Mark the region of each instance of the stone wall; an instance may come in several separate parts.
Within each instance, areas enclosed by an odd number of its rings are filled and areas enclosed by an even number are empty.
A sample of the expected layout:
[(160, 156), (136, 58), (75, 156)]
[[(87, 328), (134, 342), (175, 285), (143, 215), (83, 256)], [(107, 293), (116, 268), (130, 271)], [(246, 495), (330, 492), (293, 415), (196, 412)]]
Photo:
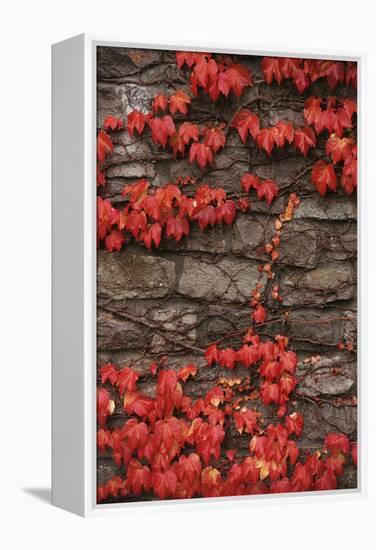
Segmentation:
[[(337, 349), (338, 341), (356, 337), (356, 252), (357, 246), (355, 197), (338, 193), (320, 197), (310, 182), (310, 168), (315, 157), (309, 154), (306, 159), (289, 146), (276, 151), (269, 157), (252, 143), (242, 144), (236, 132), (232, 129), (227, 136), (226, 147), (216, 155), (214, 164), (204, 171), (184, 159), (176, 160), (166, 151), (153, 145), (146, 131), (143, 137), (130, 137), (125, 130), (113, 135), (115, 149), (106, 169), (107, 184), (99, 193), (120, 206), (122, 186), (139, 178), (147, 178), (153, 186), (161, 186), (181, 175), (194, 175), (202, 182), (225, 189), (231, 199), (240, 194), (240, 178), (247, 171), (275, 179), (280, 186), (280, 194), (271, 207), (253, 197), (250, 213), (239, 213), (233, 226), (217, 226), (203, 232), (196, 228), (180, 243), (164, 238), (158, 250), (149, 251), (134, 243), (127, 244), (120, 253), (98, 250), (98, 364), (111, 360), (120, 365), (135, 361), (134, 366), (143, 375), (140, 388), (153, 396), (154, 383), (148, 373), (151, 360), (167, 357), (170, 369), (194, 361), (200, 368), (194, 382), (186, 383), (187, 394), (196, 396), (208, 390), (219, 376), (219, 369), (204, 367), (203, 350), (210, 343), (249, 326), (249, 295), (259, 278), (258, 265), (267, 258), (261, 249), (273, 231), (274, 215), (283, 211), (289, 192), (296, 191), (302, 200), (293, 221), (284, 226), (275, 282), (279, 284), (283, 301), (279, 304), (267, 297), (268, 323), (260, 329), (260, 334), (269, 337), (279, 333), (289, 336), (290, 346), (299, 356), (298, 407), (305, 417), (305, 430), (299, 446), (304, 449), (321, 446), (326, 433), (339, 430), (356, 440), (356, 354)], [(109, 113), (124, 119), (132, 109), (150, 110), (152, 96), (164, 90), (167, 94), (188, 85), (175, 64), (174, 54), (169, 52), (115, 48), (98, 48), (98, 128)], [(302, 112), (307, 95), (331, 95), (325, 83), (316, 83), (301, 97), (289, 83), (282, 86), (264, 85), (260, 69), (260, 57), (245, 57), (240, 60), (252, 69), (255, 84), (244, 92), (239, 101), (257, 112), (265, 125), (272, 124), (280, 118), (291, 120), (296, 126), (303, 125)], [(216, 103), (193, 100), (189, 114), (181, 119), (204, 123), (213, 120), (228, 122), (237, 106), (235, 101), (220, 99)], [(98, 465), (99, 482), (106, 480), (117, 471), (110, 457), (101, 456)], [(348, 467), (342, 482), (343, 487), (356, 487), (356, 472)], [(125, 420), (120, 408), (111, 419), (112, 427)], [(303, 359), (318, 354), (322, 358), (314, 367)], [(335, 92), (337, 96), (354, 94), (349, 88), (339, 87)], [(237, 335), (226, 339), (226, 345), (239, 345)], [(268, 297), (271, 283), (264, 280)], [(184, 190), (188, 194), (194, 189), (188, 185)], [(319, 146), (324, 147), (325, 139), (319, 138)]]

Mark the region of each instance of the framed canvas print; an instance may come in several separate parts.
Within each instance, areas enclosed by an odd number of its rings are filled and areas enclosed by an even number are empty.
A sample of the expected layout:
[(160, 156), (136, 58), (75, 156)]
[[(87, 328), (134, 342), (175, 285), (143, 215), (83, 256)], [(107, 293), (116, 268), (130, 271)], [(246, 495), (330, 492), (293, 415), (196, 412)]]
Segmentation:
[(364, 469), (359, 466), (363, 374), (360, 367), (359, 304), (360, 273), (356, 263), (359, 244), (357, 193), (362, 154), (362, 106), (360, 91), (363, 56), (292, 51), (275, 52), (202, 45), (136, 45), (99, 40), (82, 35), (53, 46), (53, 501), (57, 505), (83, 515), (134, 506), (251, 503), (267, 498), (335, 498), (364, 491)]

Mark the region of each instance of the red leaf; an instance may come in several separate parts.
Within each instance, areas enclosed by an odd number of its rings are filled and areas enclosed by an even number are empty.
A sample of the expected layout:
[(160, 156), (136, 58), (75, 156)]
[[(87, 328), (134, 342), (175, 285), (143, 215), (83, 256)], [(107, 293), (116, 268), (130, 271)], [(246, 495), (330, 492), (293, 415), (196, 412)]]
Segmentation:
[(126, 216), (125, 227), (131, 232), (135, 239), (138, 239), (140, 231), (144, 232), (147, 228), (147, 221), (146, 216), (144, 211), (140, 211), (132, 210), (130, 214)]
[(277, 185), (272, 179), (262, 180), (257, 176), (253, 174), (247, 173), (242, 176), (241, 183), (243, 188), (247, 193), (253, 187), (256, 191), (259, 199), (265, 198), (266, 202), (270, 205), (275, 197), (278, 195), (279, 190)]
[(99, 167), (97, 167), (97, 186), (103, 186), (106, 184), (106, 180), (104, 172), (99, 169)]
[(345, 190), (348, 194), (352, 193), (357, 186), (357, 159), (352, 156), (348, 156), (345, 160), (341, 180), (341, 185)]
[(124, 426), (122, 430), (122, 436), (127, 442), (127, 444), (131, 452), (137, 449), (144, 447), (147, 442), (149, 433), (148, 426), (143, 422), (139, 422), (137, 419), (133, 418), (127, 421)]
[(294, 83), (299, 92), (302, 93), (310, 84), (310, 79), (308, 74), (303, 70), (304, 69), (298, 68), (293, 77)]
[(214, 128), (208, 128), (205, 133), (204, 138), (204, 144), (212, 149), (214, 153), (215, 153), (224, 146), (226, 142), (226, 138), (224, 132), (218, 126)]
[(159, 94), (154, 98), (152, 106), (153, 108), (153, 112), (155, 113), (159, 110), (164, 111), (167, 109), (168, 105), (168, 101), (167, 97), (163, 94)]
[(147, 466), (143, 466), (137, 459), (132, 458), (127, 468), (127, 473), (126, 480), (128, 485), (132, 492), (136, 496), (140, 496), (143, 490), (147, 493), (151, 487), (151, 474), (150, 470)]
[(336, 115), (334, 116), (333, 123), (333, 132), (338, 135), (336, 136), (342, 137), (343, 133), (343, 130), (348, 128), (352, 128), (352, 123), (351, 118), (345, 110), (346, 109), (340, 108), (339, 110), (338, 108)]
[(285, 418), (285, 424), (288, 435), (292, 434), (293, 433), (298, 437), (300, 437), (302, 433), (303, 429), (304, 421), (302, 416), (300, 413), (294, 412)]
[(214, 207), (210, 205), (205, 208), (202, 209), (192, 217), (194, 218), (192, 219), (197, 220), (201, 230), (202, 231), (209, 225), (214, 225), (216, 222), (216, 211)]
[(178, 216), (173, 218), (173, 217), (168, 218), (166, 226), (166, 233), (167, 237), (172, 236), (176, 241), (180, 241), (183, 235), (189, 235), (189, 224), (186, 218), (182, 218)]
[(243, 143), (245, 144), (248, 133), (255, 139), (259, 132), (259, 120), (258, 116), (247, 109), (244, 109), (235, 114), (231, 123), (231, 127), (237, 129), (240, 137)]
[(189, 52), (178, 51), (177, 53), (176, 51), (176, 59), (178, 67), (181, 68), (185, 63), (189, 67), (190, 67), (195, 63), (196, 63), (199, 57), (200, 56), (204, 55), (199, 53)]
[(101, 130), (100, 130), (97, 137), (97, 157), (99, 162), (104, 162), (107, 155), (109, 155), (113, 150), (113, 144), (110, 137), (105, 131)]
[(266, 201), (268, 205), (272, 205), (271, 204), (274, 199), (278, 194), (279, 190), (277, 185), (274, 181), (270, 179), (266, 179), (266, 180), (261, 181), (259, 186), (257, 190), (257, 194), (259, 199), (265, 198)]
[(206, 405), (211, 404), (215, 407), (218, 407), (218, 405), (224, 402), (225, 398), (223, 391), (219, 386), (216, 386), (207, 392), (205, 399), (205, 403)]
[(191, 99), (185, 92), (181, 90), (177, 90), (174, 94), (170, 96), (169, 105), (170, 112), (174, 115), (177, 111), (185, 115), (187, 112), (187, 105), (191, 104)]
[(270, 155), (273, 148), (275, 142), (272, 128), (265, 128), (261, 130), (260, 131), (257, 136), (256, 139), (259, 149), (263, 149)]
[(104, 365), (99, 369), (99, 372), (101, 376), (101, 381), (103, 385), (107, 380), (114, 386), (116, 383), (118, 379), (118, 372), (114, 365), (113, 365), (109, 363)]
[[(285, 397), (288, 396), (295, 387), (297, 383), (297, 382), (296, 378), (288, 374), (283, 374), (279, 382), (280, 395)], [(283, 404), (282, 400), (279, 404)]]
[(180, 455), (176, 470), (179, 481), (186, 480), (189, 484), (193, 484), (196, 478), (200, 476), (202, 468), (201, 463), (199, 456), (195, 453), (190, 453), (188, 456), (184, 455)]
[(268, 382), (272, 382), (273, 380), (274, 379), (279, 378), (281, 374), (281, 364), (277, 361), (268, 361), (270, 362), (264, 361), (266, 362), (263, 362), (259, 369), (259, 372), (261, 376), (265, 377)]
[(302, 59), (292, 58), (279, 58), (279, 67), (282, 74), (284, 78), (294, 78), (301, 64)]
[(332, 108), (329, 108), (323, 111), (322, 111), (320, 115), (316, 118), (314, 125), (315, 125), (315, 130), (317, 134), (321, 133), (326, 128), (331, 134), (336, 126), (338, 132), (338, 127), (337, 116)]
[(264, 75), (265, 80), (269, 85), (273, 81), (273, 77), (279, 85), (282, 80), (283, 76), (281, 70), (281, 65), (283, 62), (283, 58), (264, 57), (262, 61), (262, 68)]
[(260, 304), (258, 304), (255, 311), (252, 314), (253, 320), (257, 323), (264, 323), (266, 318), (266, 311), (264, 307)]
[(119, 130), (123, 128), (123, 120), (111, 115), (110, 115), (106, 117), (104, 121), (103, 126), (105, 130)]
[(177, 484), (177, 476), (173, 470), (170, 469), (163, 472), (152, 472), (152, 487), (155, 494), (157, 496), (161, 499), (174, 496), (176, 490)]
[(241, 180), (241, 184), (246, 193), (249, 193), (250, 188), (255, 188), (256, 192), (260, 185), (260, 178), (256, 175), (250, 173), (246, 173), (242, 176)]
[(138, 416), (144, 417), (148, 415), (152, 411), (154, 407), (154, 402), (148, 397), (138, 392), (130, 392), (128, 391), (125, 393), (123, 406), (127, 414), (135, 414)]
[(281, 351), (280, 354), (280, 361), (282, 369), (282, 371), (292, 374), (296, 373), (295, 372), (298, 361), (298, 358), (295, 352), (290, 351), (284, 352), (286, 351)]
[(197, 371), (197, 366), (194, 364), (189, 364), (184, 367), (181, 368), (178, 373), (178, 378), (184, 381), (185, 382), (188, 378), (190, 376), (194, 377), (196, 375)]
[(314, 133), (311, 128), (306, 127), (304, 128), (300, 128), (295, 130), (294, 139), (294, 143), (295, 147), (301, 151), (304, 156), (306, 156), (309, 148), (316, 146), (316, 138)]
[(159, 243), (160, 245), (162, 229), (159, 223), (157, 222), (151, 225), (145, 233), (143, 237), (143, 240), (146, 247), (150, 250), (151, 250), (152, 245), (153, 241), (155, 245), (158, 249)]
[(311, 179), (317, 190), (321, 196), (325, 195), (328, 189), (335, 192), (337, 186), (337, 182), (333, 164), (328, 164), (324, 161), (320, 160), (315, 163), (312, 170)]
[(273, 402), (277, 404), (279, 403), (279, 388), (278, 384), (265, 382), (262, 384), (261, 391), (261, 396), (262, 400), (265, 405), (269, 405), (272, 401)]
[(259, 360), (257, 346), (251, 346), (244, 344), (237, 352), (237, 356), (236, 361), (242, 363), (244, 367), (248, 368)]
[(233, 64), (227, 69), (226, 73), (226, 82), (237, 97), (241, 96), (245, 87), (252, 85), (252, 76), (248, 68), (243, 65), (239, 64)]
[(270, 486), (270, 490), (272, 494), (281, 493), (286, 493), (291, 492), (291, 483), (289, 479), (285, 477), (281, 479), (273, 481)]
[(112, 224), (112, 220), (114, 212), (112, 205), (109, 200), (97, 197), (97, 233), (99, 239), (104, 239), (107, 233), (111, 230)]
[(285, 141), (292, 143), (294, 136), (294, 129), (292, 123), (281, 120), (276, 123), (276, 125), (271, 129), (272, 133), (275, 143), (278, 147), (282, 147), (285, 145)]
[(330, 432), (325, 438), (325, 447), (332, 455), (336, 455), (340, 453), (348, 454), (350, 450), (350, 443), (348, 437), (345, 435), (340, 433)]
[(97, 417), (99, 425), (102, 426), (104, 425), (108, 416), (112, 415), (115, 409), (115, 402), (110, 398), (110, 394), (106, 389), (102, 388), (97, 388)]
[(137, 131), (140, 136), (144, 129), (147, 118), (147, 116), (143, 113), (137, 110), (133, 110), (135, 111), (130, 112), (127, 119), (127, 129), (130, 135), (133, 136), (134, 130), (138, 130)]
[(322, 75), (327, 77), (328, 84), (331, 90), (339, 84), (343, 82), (345, 77), (344, 64), (341, 62), (326, 62), (327, 64), (326, 68), (322, 71)]
[(218, 362), (219, 357), (218, 352), (218, 350), (216, 344), (211, 344), (207, 349), (205, 353), (205, 358), (209, 366), (211, 366), (213, 362)]
[(244, 408), (239, 412), (235, 411), (233, 416), (236, 428), (241, 435), (244, 431), (249, 434), (253, 434), (257, 427), (258, 414), (253, 410)]
[(331, 156), (333, 163), (336, 164), (341, 161), (345, 161), (348, 156), (352, 154), (353, 141), (348, 138), (339, 138), (336, 134), (332, 134), (327, 141), (326, 150), (327, 155)]
[(189, 157), (190, 162), (193, 163), (195, 159), (199, 165), (202, 169), (205, 168), (206, 164), (211, 164), (213, 161), (213, 153), (211, 148), (206, 145), (202, 143), (193, 143), (190, 148)]
[(219, 471), (211, 466), (207, 466), (202, 472), (201, 477), (202, 496), (206, 497), (216, 497), (220, 495), (221, 475)]
[(184, 122), (180, 127), (178, 131), (179, 136), (180, 136), (185, 144), (188, 144), (190, 140), (197, 141), (198, 141), (199, 135), (199, 129), (197, 125), (189, 122)]
[(181, 195), (181, 191), (176, 185), (172, 184), (167, 184), (166, 186), (157, 190), (156, 194), (156, 198), (159, 203), (169, 209), (175, 201), (180, 203)]
[(202, 413), (208, 417), (209, 424), (214, 425), (218, 424), (222, 425), (224, 424), (225, 414), (222, 410), (211, 404), (208, 404), (204, 409)]
[(325, 461), (326, 468), (332, 471), (336, 476), (341, 476), (343, 473), (344, 468), (343, 467), (345, 462), (345, 458), (343, 454), (339, 453), (340, 454), (326, 456)]
[(138, 207), (147, 194), (147, 189), (148, 191), (149, 186), (148, 182), (144, 179), (140, 179), (138, 182), (124, 186), (122, 192), (122, 196), (130, 195), (129, 200), (133, 207)]
[(296, 463), (293, 474), (291, 479), (291, 483), (292, 491), (306, 491), (311, 489), (312, 481), (312, 474), (307, 466), (300, 463)]
[(125, 391), (134, 392), (136, 391), (136, 382), (139, 376), (137, 372), (136, 372), (131, 368), (126, 366), (118, 371), (118, 379), (117, 384), (119, 388), (119, 392), (122, 397)]
[(124, 242), (125, 239), (123, 233), (117, 230), (114, 229), (106, 236), (105, 241), (105, 245), (108, 251), (112, 251), (115, 250), (120, 251)]
[(232, 224), (236, 216), (236, 206), (233, 200), (227, 200), (223, 203), (218, 205), (216, 209), (216, 214), (217, 222), (221, 222), (222, 220), (228, 225)]
[(124, 493), (124, 480), (119, 476), (114, 476), (107, 482), (106, 487), (109, 495), (114, 497), (118, 497), (119, 493), (123, 495)]
[(355, 88), (357, 87), (357, 63), (353, 62), (347, 62), (346, 68), (345, 81), (347, 85), (350, 84)]
[(112, 441), (111, 432), (107, 431), (102, 428), (100, 428), (97, 433), (97, 444), (98, 448), (102, 453), (105, 451), (106, 447), (112, 447)]
[(227, 72), (219, 72), (217, 76), (216, 87), (217, 85), (218, 91), (218, 96), (221, 92), (226, 98), (230, 92), (230, 84)]
[(152, 133), (152, 139), (154, 143), (159, 144), (163, 147), (165, 147), (167, 143), (169, 137), (175, 134), (176, 130), (175, 125), (172, 119), (169, 115), (165, 115), (165, 116), (157, 118), (150, 119), (148, 123)]
[(305, 104), (304, 113), (304, 117), (308, 125), (312, 125), (316, 123), (320, 116), (322, 112), (321, 105), (321, 98), (313, 96), (306, 100)]
[(315, 484), (315, 490), (333, 490), (337, 488), (337, 480), (335, 475), (330, 469), (326, 469), (321, 476), (316, 479)]
[(177, 375), (175, 371), (171, 370), (164, 370), (159, 373), (158, 379), (157, 394), (165, 396), (169, 394), (175, 390), (177, 385)]
[(195, 66), (192, 74), (193, 78), (193, 85), (192, 87), (195, 93), (197, 85), (201, 86), (206, 90), (212, 81), (215, 80), (218, 72), (218, 68), (216, 62), (212, 59), (208, 59), (203, 56)]
[(169, 142), (168, 142), (172, 149), (175, 156), (179, 153), (184, 156), (185, 150), (185, 144), (182, 138), (177, 131), (176, 133), (171, 136), (170, 135)]
[(231, 370), (234, 369), (236, 360), (237, 358), (236, 352), (231, 348), (227, 348), (227, 349), (219, 351), (219, 364)]

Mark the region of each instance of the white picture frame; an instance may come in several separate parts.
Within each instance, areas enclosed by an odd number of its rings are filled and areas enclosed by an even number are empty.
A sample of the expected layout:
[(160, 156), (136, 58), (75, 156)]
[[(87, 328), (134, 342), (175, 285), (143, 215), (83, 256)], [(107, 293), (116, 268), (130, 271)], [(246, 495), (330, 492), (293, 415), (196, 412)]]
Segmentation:
[[(365, 135), (365, 77), (366, 57), (364, 53), (351, 53), (286, 49), (274, 51), (254, 46), (241, 48), (216, 43), (154, 44), (137, 44), (81, 34), (52, 46), (52, 214), (53, 218), (52, 283), (53, 310), (52, 321), (52, 504), (82, 516), (117, 513), (143, 508), (181, 509), (185, 507), (254, 506), (267, 505), (272, 500), (281, 504), (320, 500), (329, 501), (364, 498), (366, 494), (366, 438), (365, 434), (366, 400), (365, 390), (366, 375), (363, 357), (365, 346), (364, 326), (366, 303), (364, 295), (366, 276), (364, 252), (366, 188)], [(358, 471), (358, 487), (353, 489), (286, 495), (261, 495), (249, 497), (227, 497), (157, 502), (145, 502), (96, 505), (96, 408), (95, 401), (96, 379), (96, 166), (95, 142), (96, 130), (96, 50), (97, 46), (115, 46), (232, 53), (258, 55), (288, 56), (356, 61), (358, 65), (358, 93), (359, 113), (358, 122), (360, 153), (359, 173), (360, 187), (358, 212), (359, 216), (358, 245), (360, 260), (358, 271), (359, 308), (358, 387), (358, 419), (359, 443), (362, 450)]]

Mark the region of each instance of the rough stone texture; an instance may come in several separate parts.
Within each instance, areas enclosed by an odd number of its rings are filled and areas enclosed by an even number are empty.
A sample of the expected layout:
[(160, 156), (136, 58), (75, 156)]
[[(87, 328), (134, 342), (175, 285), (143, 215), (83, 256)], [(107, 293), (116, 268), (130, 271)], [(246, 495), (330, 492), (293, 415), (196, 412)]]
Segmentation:
[(181, 295), (195, 299), (200, 299), (211, 302), (216, 300), (220, 300), (224, 302), (240, 302), (245, 303), (249, 298), (249, 288), (254, 288), (260, 278), (257, 264), (242, 260), (227, 257), (215, 263), (207, 262), (204, 260), (186, 256), (182, 268), (182, 273), (178, 285), (177, 290)]
[(321, 395), (334, 396), (346, 395), (352, 389), (356, 383), (356, 366), (355, 362), (344, 354), (342, 355), (338, 354), (332, 355), (328, 354), (313, 366), (306, 367), (304, 363), (299, 365), (299, 374), (301, 374), (301, 381), (299, 387), (300, 393), (309, 397), (316, 397)]
[[(247, 170), (278, 182), (280, 194), (270, 207), (251, 192), (251, 209), (247, 214), (239, 213), (233, 227), (217, 226), (201, 232), (197, 226), (192, 226), (190, 236), (178, 243), (170, 239), (163, 239), (158, 250), (151, 253), (134, 243), (127, 244), (119, 254), (98, 250), (98, 365), (110, 360), (119, 365), (131, 364), (140, 374), (140, 389), (150, 396), (154, 395), (155, 381), (149, 373), (150, 362), (168, 356), (168, 366), (177, 370), (184, 364), (195, 362), (199, 368), (195, 381), (186, 383), (185, 390), (192, 398), (203, 394), (224, 374), (222, 369), (205, 367), (203, 351), (210, 342), (224, 339), (224, 345), (238, 345), (241, 333), (249, 327), (250, 313), (248, 304), (250, 293), (258, 281), (265, 285), (268, 323), (259, 329), (260, 336), (269, 338), (282, 333), (290, 337), (290, 346), (299, 356), (299, 382), (291, 410), (299, 410), (305, 418), (305, 428), (299, 446), (303, 452), (321, 447), (325, 435), (331, 431), (342, 431), (356, 441), (356, 413), (357, 373), (355, 352), (337, 351), (339, 340), (356, 340), (356, 284), (357, 212), (356, 197), (339, 192), (320, 197), (310, 182), (310, 170), (315, 158), (310, 152), (306, 159), (291, 146), (274, 151), (271, 157), (257, 148), (252, 139), (243, 144), (234, 130), (227, 132), (226, 147), (216, 155), (214, 163), (204, 171), (184, 158), (174, 159), (168, 151), (154, 145), (147, 130), (141, 137), (122, 131), (113, 134), (114, 150), (105, 168), (107, 185), (98, 192), (119, 207), (123, 205), (122, 188), (139, 178), (147, 178), (152, 186), (160, 187), (182, 175), (196, 176), (198, 182), (224, 188), (231, 198), (244, 197), (240, 184), (241, 177)], [(149, 110), (153, 96), (162, 90), (168, 94), (179, 88), (190, 92), (186, 80), (176, 66), (173, 52), (119, 48), (98, 48), (98, 128), (109, 113), (124, 119), (132, 109)], [(317, 82), (302, 97), (289, 82), (281, 90), (277, 85), (267, 86), (262, 82), (259, 57), (241, 58), (255, 74), (255, 85), (245, 90), (240, 103), (257, 112), (264, 127), (280, 119), (291, 120), (297, 126), (303, 125), (302, 111), (306, 96), (333, 94), (324, 83)], [(302, 198), (293, 221), (284, 225), (274, 283), (259, 276), (257, 266), (267, 260), (263, 246), (272, 236), (276, 216), (282, 212), (292, 190)], [(210, 124), (215, 121), (229, 123), (236, 108), (236, 100), (221, 98), (214, 104), (202, 95), (200, 100), (194, 99), (187, 115), (178, 115), (179, 123), (187, 120)], [(98, 461), (98, 481), (105, 481), (117, 471), (109, 454), (104, 454)], [(231, 433), (226, 443), (231, 448), (236, 445), (240, 452), (246, 452), (249, 438), (244, 436), (233, 439)], [(347, 467), (340, 487), (356, 487), (356, 470)], [(121, 407), (110, 419), (111, 427), (123, 424), (125, 417)], [(283, 301), (278, 303), (271, 299), (271, 284), (279, 284)], [(335, 90), (336, 95), (345, 97), (354, 93), (349, 87), (340, 87)], [(256, 401), (257, 407), (267, 418), (276, 414)], [(246, 376), (246, 372), (238, 365), (232, 376)], [(306, 360), (313, 356), (321, 356), (314, 365)], [(319, 143), (324, 155), (325, 140), (320, 136)], [(192, 195), (194, 188), (187, 185), (185, 192)]]
[(308, 271), (296, 270), (291, 270), (282, 277), (281, 290), (284, 305), (288, 306), (316, 304), (315, 305), (325, 304), (339, 300), (351, 300), (354, 296), (354, 268), (352, 264), (343, 262), (322, 265)]
[(97, 272), (98, 276), (97, 291), (98, 297), (107, 300), (120, 300), (138, 298), (158, 298), (167, 296), (173, 291), (176, 278), (175, 263), (169, 259), (156, 256), (148, 255), (138, 249), (133, 250), (130, 248), (121, 254), (113, 254), (106, 251), (98, 251), (98, 267)]

